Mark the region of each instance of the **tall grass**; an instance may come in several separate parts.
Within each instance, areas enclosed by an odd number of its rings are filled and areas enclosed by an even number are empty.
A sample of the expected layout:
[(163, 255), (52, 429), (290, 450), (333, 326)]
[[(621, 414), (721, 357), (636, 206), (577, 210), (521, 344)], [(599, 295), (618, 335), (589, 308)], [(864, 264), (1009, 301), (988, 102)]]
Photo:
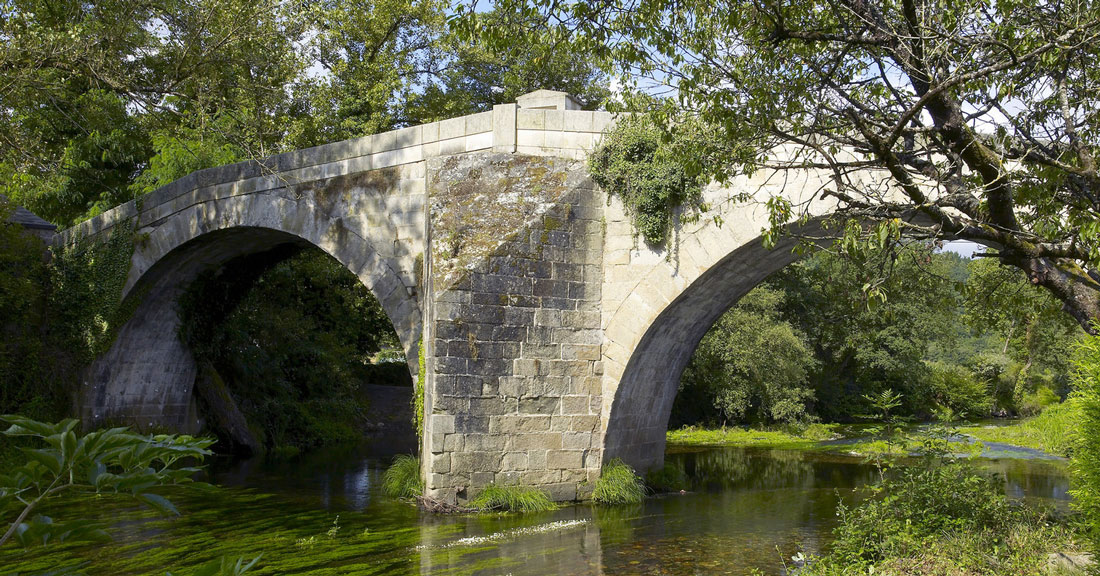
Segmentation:
[(420, 477), (419, 462), (418, 457), (411, 455), (398, 455), (388, 469), (384, 472), (382, 486), (383, 492), (390, 497), (399, 498), (405, 497), (412, 498), (422, 494), (424, 486)]
[(551, 501), (546, 493), (540, 490), (524, 486), (503, 486), (495, 484), (490, 484), (476, 497), (470, 501), (470, 507), (483, 511), (501, 510), (513, 512), (539, 512), (555, 509), (556, 505)]
[(960, 428), (960, 432), (984, 441), (997, 442), (1033, 448), (1064, 456), (1072, 455), (1074, 446), (1078, 437), (1077, 433), (1083, 414), (1081, 398), (1072, 396), (1063, 403), (1049, 406), (1038, 415), (1022, 420), (1019, 424), (997, 427), (968, 427)]
[(593, 493), (593, 500), (600, 503), (615, 505), (641, 502), (645, 495), (644, 483), (631, 467), (627, 465), (620, 459), (616, 458), (605, 464)]

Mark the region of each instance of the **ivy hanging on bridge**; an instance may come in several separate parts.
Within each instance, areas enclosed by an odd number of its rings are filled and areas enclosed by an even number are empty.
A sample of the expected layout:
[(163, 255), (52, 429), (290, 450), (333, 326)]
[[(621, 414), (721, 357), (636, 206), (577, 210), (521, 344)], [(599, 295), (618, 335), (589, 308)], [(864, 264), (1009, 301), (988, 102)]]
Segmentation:
[(650, 245), (656, 247), (665, 245), (675, 217), (682, 222), (696, 221), (708, 208), (703, 196), (703, 189), (710, 177), (718, 173), (716, 160), (730, 151), (715, 149), (707, 139), (708, 127), (697, 118), (662, 126), (647, 116), (623, 116), (606, 135), (589, 159), (589, 169), (595, 182), (610, 195), (621, 199), (639, 235)]
[(123, 294), (135, 247), (136, 235), (136, 222), (131, 219), (116, 224), (108, 234), (91, 237), (79, 237), (75, 241), (54, 250), (52, 273), (51, 308), (58, 316), (65, 336), (79, 353), (79, 361), (86, 365), (110, 348), (120, 327), (130, 318), (140, 300), (140, 294), (134, 294), (124, 302)]

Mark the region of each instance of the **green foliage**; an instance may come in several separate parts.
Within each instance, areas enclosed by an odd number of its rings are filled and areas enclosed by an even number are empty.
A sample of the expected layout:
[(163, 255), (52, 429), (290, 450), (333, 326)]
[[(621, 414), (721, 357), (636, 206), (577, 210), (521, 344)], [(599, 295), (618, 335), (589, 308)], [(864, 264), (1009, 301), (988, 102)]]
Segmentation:
[(180, 299), (181, 333), (198, 360), (210, 362), (224, 381), (251, 426), (261, 429), (265, 447), (291, 446), (301, 448), (358, 440), (366, 399), (358, 388), (370, 371), (370, 357), (383, 347), (400, 347), (391, 324), (375, 298), (353, 273), (319, 250), (299, 252), (279, 250), (243, 258), (201, 277)]
[(690, 488), (690, 481), (685, 470), (682, 466), (666, 461), (664, 465), (661, 469), (648, 472), (645, 477), (645, 484), (648, 489), (653, 492), (676, 492)]
[[(262, 554), (247, 562), (244, 557), (238, 558), (235, 562), (226, 556), (221, 557), (199, 567), (190, 573), (193, 576), (239, 576), (251, 570), (258, 563), (262, 556)], [(174, 576), (171, 572), (165, 576)]]
[(693, 218), (706, 209), (702, 194), (702, 188), (708, 180), (701, 175), (702, 164), (707, 161), (708, 156), (698, 157), (700, 165), (685, 165), (682, 158), (701, 149), (708, 131), (703, 124), (694, 121), (675, 126), (666, 131), (647, 117), (641, 116), (622, 117), (589, 157), (589, 169), (595, 182), (609, 194), (620, 199), (633, 220), (636, 230), (649, 245), (662, 246), (667, 239), (674, 218), (682, 209), (687, 211), (681, 218)]
[(992, 405), (992, 400), (985, 383), (978, 379), (971, 371), (964, 367), (934, 361), (930, 366), (930, 379), (932, 400), (938, 405), (949, 409), (953, 415), (963, 418), (980, 418), (988, 416)]
[(41, 240), (25, 233), (21, 226), (6, 223), (13, 207), (0, 197), (0, 383), (0, 413), (21, 413), (38, 418), (52, 419), (62, 417), (70, 407), (70, 385), (77, 379), (76, 371), (71, 369), (73, 351), (66, 341), (58, 342), (57, 336), (49, 331), (51, 315), (49, 310), (51, 272), (46, 263), (47, 251)]
[(784, 294), (762, 285), (749, 293), (733, 308), (721, 317), (702, 340), (683, 376), (675, 410), (678, 414), (676, 421), (713, 421), (727, 422), (790, 423), (808, 419), (808, 407), (814, 396), (807, 382), (813, 363), (813, 353), (805, 343), (805, 336), (779, 315)]
[(396, 498), (413, 498), (422, 494), (424, 487), (420, 472), (420, 464), (418, 458), (413, 455), (398, 455), (384, 473), (383, 478), (382, 490), (386, 495)]
[(177, 513), (170, 500), (150, 490), (159, 486), (190, 483), (197, 468), (183, 464), (210, 454), (208, 448), (214, 440), (170, 435), (145, 436), (130, 432), (123, 428), (114, 428), (81, 435), (76, 432), (78, 421), (69, 419), (53, 425), (18, 416), (8, 415), (0, 418), (11, 426), (3, 434), (12, 437), (23, 437), (43, 442), (46, 447), (24, 450), (28, 462), (0, 475), (0, 509), (17, 515), (5, 521), (10, 525), (0, 540), (0, 546), (13, 538), (24, 546), (76, 539), (101, 538), (107, 536), (101, 528), (83, 519), (59, 522), (43, 515), (29, 516), (49, 500), (63, 493), (126, 493), (140, 502), (164, 513)]
[[(955, 449), (950, 441), (954, 430), (934, 428), (917, 439), (924, 458), (919, 465), (888, 466), (881, 474), (881, 480), (868, 488), (868, 497), (856, 506), (839, 505), (839, 524), (834, 531), (835, 541), (826, 557), (811, 560), (806, 570), (809, 575), (865, 574), (878, 572), (875, 568), (910, 566), (913, 574), (984, 574), (992, 566), (995, 573), (1029, 573), (1043, 564), (1052, 546), (1066, 546), (1068, 533), (1064, 528), (1052, 527), (1049, 518), (1032, 510), (1013, 505), (1005, 496), (1000, 481), (972, 464), (949, 456)], [(959, 548), (959, 552), (947, 558), (928, 552), (942, 546)], [(932, 565), (953, 564), (950, 571), (927, 571)], [(992, 553), (985, 547), (993, 543)]]
[[(1100, 148), (1100, 118), (1093, 111), (1094, 62), (1100, 53), (1089, 26), (1097, 20), (1096, 6), (1083, 1), (1052, 11), (1044, 4), (1016, 2), (954, 2), (936, 6), (934, 17), (923, 6), (908, 2), (843, 4), (816, 0), (748, 2), (652, 2), (615, 6), (530, 0), (499, 0), (496, 8), (522, 14), (521, 22), (540, 21), (540, 28), (488, 29), (479, 26), (475, 3), (459, 8), (458, 27), (492, 45), (515, 45), (540, 34), (586, 41), (595, 46), (613, 75), (622, 79), (624, 100), (656, 94), (667, 95), (668, 106), (653, 106), (651, 115), (661, 120), (678, 113), (698, 117), (715, 126), (714, 143), (752, 151), (730, 155), (714, 167), (715, 178), (779, 167), (777, 178), (804, 170), (831, 176), (818, 192), (837, 200), (837, 216), (824, 223), (843, 238), (835, 248), (854, 254), (876, 251), (902, 237), (967, 240), (1004, 247), (999, 263), (1028, 272), (1029, 280), (1051, 292), (1083, 326), (1099, 317), (1100, 225), (1093, 202), (1077, 202), (1093, 188), (1080, 178), (1096, 178), (1096, 150)], [(788, 197), (773, 224), (808, 219), (821, 205)], [(875, 283), (862, 283), (863, 292), (877, 299), (881, 293)], [(1050, 42), (1048, 30), (1061, 30), (1065, 41)], [(693, 165), (698, 159), (683, 155), (683, 163)]]
[(1038, 449), (1050, 453), (1068, 457), (1073, 455), (1078, 441), (1079, 433), (1078, 427), (1084, 417), (1081, 398), (1072, 396), (1064, 402), (1050, 405), (1037, 416), (1027, 418), (1008, 426), (976, 426), (959, 428), (960, 432), (974, 437), (982, 441), (996, 442)]
[(604, 464), (592, 496), (593, 501), (603, 504), (614, 505), (629, 504), (641, 502), (645, 496), (645, 486), (643, 481), (635, 472), (633, 468), (616, 458)]
[(524, 513), (549, 511), (557, 507), (549, 498), (545, 492), (531, 487), (512, 485), (506, 486), (490, 483), (468, 504), (473, 508), (486, 512), (499, 510), (503, 511)]
[(778, 429), (768, 429), (733, 427), (728, 427), (717, 429), (707, 429), (690, 426), (668, 431), (666, 437), (668, 443), (674, 445), (697, 446), (742, 446), (764, 448), (802, 449), (811, 447), (819, 441), (835, 437), (836, 424), (813, 423), (783, 426)]
[(418, 373), (416, 381), (414, 384), (413, 405), (415, 426), (418, 440), (422, 441), (424, 436), (425, 402), (427, 369), (425, 361), (425, 355), (423, 337), (418, 343)]
[(66, 337), (75, 350), (79, 350), (79, 360), (86, 365), (110, 348), (119, 329), (127, 321), (140, 296), (133, 295), (123, 303), (122, 294), (130, 269), (134, 248), (136, 222), (126, 221), (115, 225), (107, 239), (90, 240), (82, 238), (55, 251), (52, 269), (54, 273), (50, 304), (58, 324), (67, 332)]
[(1082, 513), (1086, 538), (1094, 554), (1100, 553), (1100, 337), (1088, 336), (1081, 340), (1074, 352), (1073, 361), (1076, 368), (1075, 382), (1076, 388), (1075, 394), (1080, 411), (1075, 423), (1078, 441), (1074, 447), (1072, 466), (1074, 507)]

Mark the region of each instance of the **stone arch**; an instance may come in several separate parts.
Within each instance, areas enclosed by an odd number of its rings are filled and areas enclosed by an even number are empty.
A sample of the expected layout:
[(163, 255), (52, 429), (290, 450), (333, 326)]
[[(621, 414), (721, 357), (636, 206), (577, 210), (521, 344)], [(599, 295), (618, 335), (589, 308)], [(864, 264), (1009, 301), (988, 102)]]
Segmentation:
[[(171, 211), (155, 206), (141, 208), (144, 213), (168, 212), (137, 230), (134, 253), (123, 297), (135, 311), (120, 329), (110, 349), (92, 364), (82, 390), (81, 414), (87, 424), (117, 421), (144, 426), (193, 431), (196, 422), (191, 399), (197, 368), (188, 348), (178, 336), (177, 298), (200, 274), (238, 257), (266, 251), (281, 245), (316, 246), (348, 268), (376, 296), (399, 336), (411, 372), (415, 378), (422, 321), (413, 271), (413, 250), (394, 251), (397, 241), (381, 246), (394, 231), (385, 229), (386, 214), (370, 214), (354, 219), (355, 212), (319, 197), (317, 190), (281, 190), (228, 196), (187, 204)], [(384, 194), (386, 190), (359, 190), (358, 195)], [(354, 195), (344, 194), (343, 205)]]
[(784, 195), (810, 218), (799, 226), (800, 233), (819, 234), (821, 219), (835, 211), (835, 202), (820, 198), (817, 194), (828, 175), (806, 171), (791, 173), (775, 172), (737, 179), (728, 189), (709, 188), (705, 196), (713, 210), (698, 222), (678, 226), (666, 249), (654, 250), (637, 245), (629, 220), (617, 201), (608, 206), (603, 313), (604, 335), (604, 461), (619, 457), (640, 471), (655, 468), (663, 462), (666, 429), (681, 375), (700, 341), (719, 316), (765, 278), (796, 260), (793, 238), (782, 239), (772, 250), (764, 247), (762, 233), (769, 225), (765, 200), (774, 195)]

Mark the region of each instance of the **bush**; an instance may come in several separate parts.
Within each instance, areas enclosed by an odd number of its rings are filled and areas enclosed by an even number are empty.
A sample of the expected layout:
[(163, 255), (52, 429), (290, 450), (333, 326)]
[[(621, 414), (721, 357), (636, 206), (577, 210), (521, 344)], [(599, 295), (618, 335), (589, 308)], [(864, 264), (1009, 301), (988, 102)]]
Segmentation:
[(1022, 395), (1018, 401), (1017, 412), (1022, 416), (1033, 416), (1041, 413), (1049, 406), (1056, 404), (1060, 401), (1059, 396), (1050, 388), (1046, 386), (1038, 386), (1033, 392)]
[(635, 472), (633, 468), (627, 465), (620, 459), (616, 458), (605, 464), (596, 485), (593, 495), (593, 500), (600, 503), (613, 505), (642, 502), (645, 495), (645, 489), (643, 481)]
[(384, 472), (382, 486), (383, 492), (390, 497), (399, 498), (411, 498), (421, 495), (424, 487), (420, 475), (420, 469), (418, 457), (411, 455), (398, 455), (388, 469)]
[(470, 502), (470, 506), (482, 511), (489, 511), (500, 510), (512, 512), (541, 512), (555, 509), (556, 505), (551, 501), (546, 493), (540, 490), (524, 486), (504, 486), (493, 483), (488, 485), (481, 493)]
[(940, 412), (964, 418), (975, 418), (988, 416), (993, 403), (986, 384), (970, 370), (962, 366), (938, 362), (929, 363), (932, 394), (935, 402), (941, 408)]

